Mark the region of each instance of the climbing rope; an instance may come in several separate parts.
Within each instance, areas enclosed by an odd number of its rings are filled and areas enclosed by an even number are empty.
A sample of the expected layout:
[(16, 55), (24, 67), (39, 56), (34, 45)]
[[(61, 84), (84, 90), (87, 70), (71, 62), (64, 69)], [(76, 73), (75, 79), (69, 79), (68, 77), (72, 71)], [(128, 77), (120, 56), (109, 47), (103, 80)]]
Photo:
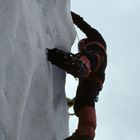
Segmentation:
[(78, 42), (80, 41), (78, 33), (75, 27), (76, 33), (76, 35)]

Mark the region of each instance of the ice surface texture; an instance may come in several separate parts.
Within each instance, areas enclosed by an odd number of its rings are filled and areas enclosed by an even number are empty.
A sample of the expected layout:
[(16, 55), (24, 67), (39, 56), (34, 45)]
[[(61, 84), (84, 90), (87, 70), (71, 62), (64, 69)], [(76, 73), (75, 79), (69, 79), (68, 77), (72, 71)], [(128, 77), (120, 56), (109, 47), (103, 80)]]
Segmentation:
[(67, 110), (64, 87), (65, 85), (65, 73), (57, 67), (51, 65), (46, 59), (45, 48), (58, 48), (69, 51), (75, 39), (75, 33), (70, 14), (70, 0), (0, 0), (0, 140), (61, 140), (68, 135), (68, 119)]

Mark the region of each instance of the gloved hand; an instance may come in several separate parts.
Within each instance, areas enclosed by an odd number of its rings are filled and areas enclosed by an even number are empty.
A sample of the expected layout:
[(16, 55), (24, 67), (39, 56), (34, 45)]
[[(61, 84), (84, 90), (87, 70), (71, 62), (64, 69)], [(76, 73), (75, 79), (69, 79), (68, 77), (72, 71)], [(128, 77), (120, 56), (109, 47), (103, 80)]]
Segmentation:
[(52, 49), (47, 49), (46, 54), (47, 52), (48, 59), (51, 63), (57, 66), (65, 71), (70, 74), (74, 76), (74, 77), (81, 78), (82, 74), (83, 75), (85, 67), (83, 63), (81, 62), (83, 61), (78, 60), (76, 55), (75, 55), (71, 53), (65, 52), (56, 48)]
[(84, 19), (82, 17), (75, 13), (71, 11), (71, 15), (74, 23), (75, 23), (79, 22), (79, 20), (82, 21)]

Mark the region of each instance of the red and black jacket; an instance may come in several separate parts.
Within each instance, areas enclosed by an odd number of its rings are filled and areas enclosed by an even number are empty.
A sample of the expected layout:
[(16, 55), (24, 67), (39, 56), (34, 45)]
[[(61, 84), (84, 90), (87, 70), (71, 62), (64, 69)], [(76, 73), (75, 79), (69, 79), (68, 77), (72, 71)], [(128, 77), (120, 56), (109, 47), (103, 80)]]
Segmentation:
[(95, 29), (90, 26), (87, 22), (83, 20), (83, 18), (76, 14), (77, 13), (71, 12), (72, 18), (75, 25), (82, 31), (86, 34), (87, 38), (82, 40), (85, 41), (85, 49), (83, 50), (85, 54), (89, 60), (91, 64), (93, 69), (90, 78), (95, 80), (101, 85), (103, 84), (105, 77), (105, 70), (107, 63), (106, 47), (106, 43), (101, 34)]

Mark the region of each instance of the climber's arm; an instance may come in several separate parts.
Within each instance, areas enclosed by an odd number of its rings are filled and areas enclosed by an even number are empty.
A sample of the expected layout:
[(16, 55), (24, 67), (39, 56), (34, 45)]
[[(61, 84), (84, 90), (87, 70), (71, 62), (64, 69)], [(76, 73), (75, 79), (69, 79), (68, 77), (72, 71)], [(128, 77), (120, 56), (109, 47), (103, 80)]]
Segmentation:
[(48, 59), (51, 63), (57, 66), (65, 71), (70, 74), (77, 78), (80, 78), (84, 72), (85, 67), (81, 60), (77, 59), (77, 55), (74, 55), (74, 54), (63, 51), (56, 48), (52, 49), (47, 49), (46, 54), (47, 52)]
[(80, 30), (86, 34), (87, 38), (88, 38), (93, 41), (96, 41), (102, 43), (102, 45), (106, 46), (106, 44), (103, 38), (99, 32), (95, 29), (93, 28), (85, 21), (84, 20), (82, 17), (77, 14), (73, 12), (71, 12), (72, 18), (74, 23)]
[(102, 51), (96, 51), (91, 48), (92, 49), (91, 51), (89, 46), (88, 49), (86, 49), (79, 53), (74, 55), (74, 54), (66, 52), (63, 51), (56, 48), (50, 50), (49, 48), (47, 51), (48, 60), (53, 64), (57, 66), (73, 76), (82, 80), (83, 79), (89, 78), (91, 74), (92, 72), (92, 74), (98, 71), (103, 64), (102, 63), (104, 58), (101, 52)]

